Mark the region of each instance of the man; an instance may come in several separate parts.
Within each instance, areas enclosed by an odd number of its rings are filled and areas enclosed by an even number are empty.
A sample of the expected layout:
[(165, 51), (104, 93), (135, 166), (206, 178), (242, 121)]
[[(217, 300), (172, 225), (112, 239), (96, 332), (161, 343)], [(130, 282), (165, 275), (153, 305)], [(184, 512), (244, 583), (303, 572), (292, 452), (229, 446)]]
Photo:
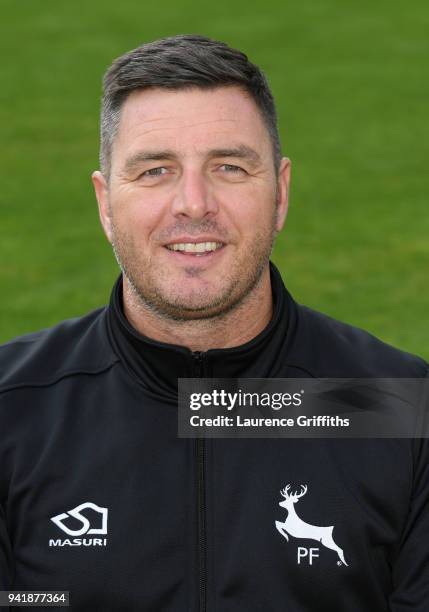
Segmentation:
[(92, 174), (101, 222), (122, 271), (114, 286), (108, 307), (11, 342), (0, 348), (0, 588), (19, 590), (69, 590), (72, 610), (215, 611), (425, 611), (429, 610), (429, 465), (426, 439), (295, 439), (186, 439), (177, 436), (177, 379), (203, 377), (242, 378), (427, 377), (429, 367), (421, 359), (390, 347), (370, 335), (296, 303), (284, 287), (281, 276), (269, 260), (275, 236), (282, 229), (287, 213), (290, 161), (281, 157), (274, 103), (264, 76), (243, 54), (202, 36), (176, 36), (145, 45), (117, 59), (105, 75), (101, 122), (101, 170)]

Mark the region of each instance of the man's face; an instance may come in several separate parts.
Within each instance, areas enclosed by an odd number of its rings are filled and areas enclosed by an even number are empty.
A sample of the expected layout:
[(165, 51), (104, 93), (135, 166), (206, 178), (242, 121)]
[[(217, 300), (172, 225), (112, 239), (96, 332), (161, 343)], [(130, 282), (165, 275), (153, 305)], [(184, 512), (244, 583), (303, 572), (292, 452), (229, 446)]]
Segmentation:
[(206, 90), (197, 88), (175, 91), (152, 89), (133, 92), (124, 103), (117, 135), (113, 146), (110, 182), (108, 186), (99, 172), (93, 174), (103, 227), (127, 279), (144, 304), (164, 316), (180, 320), (211, 317), (226, 312), (251, 294), (267, 267), (275, 234), (283, 225), (287, 207), (287, 188), (289, 177), (289, 160), (283, 159), (277, 179), (274, 167), (271, 142), (267, 129), (253, 100), (241, 88), (233, 86)]

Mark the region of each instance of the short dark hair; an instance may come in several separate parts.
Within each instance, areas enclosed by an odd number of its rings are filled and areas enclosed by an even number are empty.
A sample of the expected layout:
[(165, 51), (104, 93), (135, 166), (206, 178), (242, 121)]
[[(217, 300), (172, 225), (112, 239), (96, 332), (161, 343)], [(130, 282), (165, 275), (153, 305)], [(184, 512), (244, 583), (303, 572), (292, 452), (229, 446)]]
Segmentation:
[(174, 90), (184, 89), (194, 86), (207, 89), (230, 85), (242, 86), (252, 97), (259, 109), (267, 127), (272, 143), (275, 168), (277, 173), (281, 158), (281, 151), (274, 100), (265, 75), (258, 67), (250, 62), (245, 54), (230, 47), (226, 44), (200, 35), (177, 35), (144, 44), (117, 58), (108, 69), (103, 78), (103, 91), (101, 111), (100, 167), (105, 177), (109, 179), (112, 147), (119, 125), (121, 108), (127, 97), (133, 91), (148, 88), (162, 88)]

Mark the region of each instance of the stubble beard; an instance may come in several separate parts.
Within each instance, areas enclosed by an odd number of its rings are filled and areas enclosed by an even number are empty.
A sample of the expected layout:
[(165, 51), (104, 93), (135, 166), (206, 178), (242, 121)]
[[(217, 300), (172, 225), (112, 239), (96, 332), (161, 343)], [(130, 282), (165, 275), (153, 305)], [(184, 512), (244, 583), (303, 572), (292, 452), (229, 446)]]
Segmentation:
[[(252, 297), (252, 293), (259, 283), (263, 273), (269, 263), (277, 233), (275, 227), (276, 210), (274, 210), (270, 231), (258, 232), (248, 253), (244, 253), (240, 260), (236, 260), (224, 279), (219, 294), (208, 300), (205, 289), (192, 293), (191, 299), (180, 295), (179, 291), (174, 295), (174, 289), (167, 294), (162, 289), (162, 283), (157, 282), (152, 273), (150, 260), (143, 262), (138, 258), (138, 251), (130, 235), (122, 233), (113, 222), (111, 245), (118, 264), (131, 289), (136, 306), (143, 312), (149, 312), (160, 318), (180, 322), (218, 318), (222, 319)], [(191, 264), (186, 270), (189, 276), (198, 275), (200, 271)], [(158, 271), (158, 279), (164, 274), (162, 269)], [(168, 283), (169, 279), (163, 276), (164, 286)]]

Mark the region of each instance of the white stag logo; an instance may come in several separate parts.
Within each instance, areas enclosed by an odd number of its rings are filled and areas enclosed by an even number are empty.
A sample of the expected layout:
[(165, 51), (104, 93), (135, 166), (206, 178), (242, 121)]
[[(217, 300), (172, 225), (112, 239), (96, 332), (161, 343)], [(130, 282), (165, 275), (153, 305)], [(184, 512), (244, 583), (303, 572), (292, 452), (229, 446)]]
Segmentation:
[(301, 485), (301, 492), (289, 493), (291, 485), (289, 484), (280, 492), (284, 500), (278, 503), (280, 506), (286, 508), (288, 515), (284, 522), (279, 521), (275, 521), (275, 525), (280, 534), (289, 542), (288, 534), (296, 538), (315, 539), (327, 548), (336, 551), (340, 560), (338, 564), (348, 565), (345, 560), (343, 550), (333, 541), (332, 533), (334, 526), (322, 527), (309, 524), (305, 522), (297, 516), (294, 505), (299, 499), (307, 493), (307, 485)]

